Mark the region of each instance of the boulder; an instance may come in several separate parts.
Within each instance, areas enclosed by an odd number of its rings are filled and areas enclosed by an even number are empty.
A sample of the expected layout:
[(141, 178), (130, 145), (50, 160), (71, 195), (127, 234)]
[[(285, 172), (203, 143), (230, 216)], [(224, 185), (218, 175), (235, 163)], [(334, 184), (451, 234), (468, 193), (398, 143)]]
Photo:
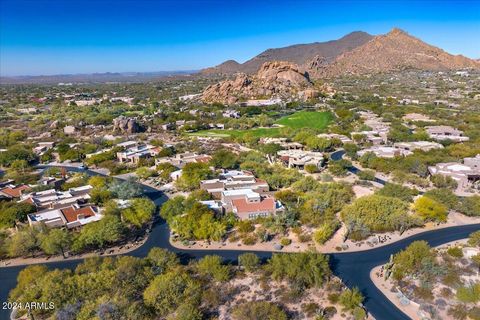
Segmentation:
[(289, 98), (297, 95), (297, 93), (305, 89), (312, 88), (313, 84), (306, 72), (300, 70), (298, 66), (292, 63), (283, 61), (273, 61), (264, 63), (260, 68), (256, 75), (250, 76), (246, 74), (242, 73), (237, 74), (235, 78), (231, 80), (226, 80), (210, 86), (206, 88), (202, 95), (202, 100), (207, 103), (218, 102), (226, 104), (234, 104), (240, 100), (244, 100), (269, 97), (267, 98)]
[(124, 116), (116, 117), (113, 121), (113, 130), (121, 132), (121, 133), (130, 134), (141, 132), (143, 131), (143, 127), (139, 124), (135, 118), (128, 118)]

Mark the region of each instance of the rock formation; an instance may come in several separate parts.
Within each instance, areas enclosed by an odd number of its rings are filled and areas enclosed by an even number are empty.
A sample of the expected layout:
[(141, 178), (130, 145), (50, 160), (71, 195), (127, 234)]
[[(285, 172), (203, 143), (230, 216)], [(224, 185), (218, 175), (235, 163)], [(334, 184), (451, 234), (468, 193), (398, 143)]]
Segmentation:
[(114, 131), (118, 131), (125, 134), (131, 134), (141, 132), (143, 131), (143, 127), (139, 124), (135, 118), (128, 118), (124, 116), (119, 116), (113, 120), (113, 129)]
[[(202, 100), (206, 102), (218, 102), (226, 104), (232, 104), (242, 100), (278, 97), (291, 97), (307, 89), (313, 90), (313, 85), (309, 78), (307, 73), (299, 69), (298, 65), (283, 61), (265, 62), (260, 68), (256, 75), (252, 76), (241, 73), (231, 80), (226, 80), (210, 86), (206, 88), (202, 95)], [(312, 96), (314, 92), (309, 92), (307, 96)]]

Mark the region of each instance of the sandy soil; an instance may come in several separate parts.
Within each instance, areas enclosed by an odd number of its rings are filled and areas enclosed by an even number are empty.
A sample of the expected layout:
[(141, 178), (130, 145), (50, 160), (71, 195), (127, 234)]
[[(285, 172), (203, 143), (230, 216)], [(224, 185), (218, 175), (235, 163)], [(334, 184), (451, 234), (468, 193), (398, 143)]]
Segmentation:
[[(269, 281), (266, 286), (257, 275), (248, 274), (244, 277), (237, 277), (231, 280), (227, 285), (243, 289), (235, 295), (223, 306), (220, 309), (219, 319), (224, 320), (231, 319), (229, 316), (229, 310), (236, 305), (248, 301), (259, 301), (264, 300), (282, 304), (288, 311), (303, 314), (301, 304), (304, 302), (315, 303), (323, 308), (330, 306), (335, 306), (337, 313), (330, 320), (339, 320), (346, 318), (342, 316), (342, 307), (338, 304), (333, 304), (328, 301), (328, 294), (331, 293), (323, 288), (314, 288), (306, 290), (300, 303), (298, 301), (287, 303), (280, 296), (288, 290), (289, 284), (285, 282)], [(315, 319), (315, 316), (309, 317), (305, 315), (305, 319)], [(370, 315), (369, 320), (373, 319)]]
[[(385, 280), (382, 273), (382, 266), (378, 266), (371, 270), (370, 277), (378, 289), (393, 303), (413, 320), (420, 320), (427, 315), (420, 310), (420, 305), (412, 301), (407, 305), (401, 304), (400, 299), (397, 295), (398, 289), (393, 287), (393, 283), (389, 280)], [(439, 249), (445, 249), (454, 246), (465, 245), (468, 239), (463, 239), (450, 242), (434, 248)], [(445, 310), (437, 310), (439, 313), (439, 318), (444, 319), (448, 319), (448, 316)], [(440, 285), (433, 290), (438, 291), (444, 286)], [(472, 276), (473, 280), (478, 281), (479, 275), (475, 276)]]
[(378, 289), (398, 308), (413, 320), (421, 320), (422, 318), (419, 308), (418, 304), (411, 302), (407, 305), (402, 305), (399, 298), (397, 296), (396, 289), (395, 292), (391, 292), (392, 285), (390, 281), (384, 279), (381, 275), (381, 266), (378, 266), (371, 270), (370, 277)]

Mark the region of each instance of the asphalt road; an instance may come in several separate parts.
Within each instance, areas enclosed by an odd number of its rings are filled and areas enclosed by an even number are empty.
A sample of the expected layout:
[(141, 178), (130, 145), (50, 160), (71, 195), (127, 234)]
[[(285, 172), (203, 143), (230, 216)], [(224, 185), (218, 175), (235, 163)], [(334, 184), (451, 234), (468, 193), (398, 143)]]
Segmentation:
[[(343, 157), (345, 153), (346, 152), (342, 149), (341, 149), (334, 152), (330, 155), (330, 158), (335, 161), (341, 160)], [(347, 170), (354, 174), (357, 174), (362, 171), (357, 167), (353, 166)], [(376, 176), (374, 181), (380, 184), (384, 185), (388, 182), (384, 180), (377, 177)]]
[[(368, 311), (378, 320), (402, 320), (410, 319), (391, 303), (376, 287), (370, 279), (370, 272), (373, 267), (387, 262), (391, 255), (403, 249), (415, 240), (427, 240), (433, 247), (449, 242), (465, 238), (471, 233), (480, 229), (480, 224), (466, 226), (452, 227), (434, 231), (430, 231), (412, 236), (392, 244), (362, 252), (348, 253), (337, 253), (329, 254), (333, 273), (341, 278), (347, 286), (359, 288), (365, 297), (365, 305)], [(186, 262), (192, 259), (197, 259), (209, 254), (221, 255), (226, 261), (235, 262), (240, 254), (252, 251), (244, 250), (181, 250), (171, 246), (169, 242), (169, 231), (168, 226), (163, 220), (154, 226), (148, 239), (142, 246), (126, 255), (145, 257), (150, 249), (154, 247), (165, 248), (178, 254), (182, 262)], [(0, 268), (0, 302), (7, 301), (9, 291), (15, 287), (18, 274), (24, 267), (20, 266)], [(74, 268), (84, 260), (69, 260), (65, 261), (45, 263), (49, 268), (54, 269)], [(143, 186), (146, 195), (158, 204), (162, 203), (166, 198), (162, 193), (152, 188)], [(9, 310), (0, 309), (0, 319), (9, 319)], [(272, 256), (272, 252), (255, 252), (259, 257), (266, 259)]]

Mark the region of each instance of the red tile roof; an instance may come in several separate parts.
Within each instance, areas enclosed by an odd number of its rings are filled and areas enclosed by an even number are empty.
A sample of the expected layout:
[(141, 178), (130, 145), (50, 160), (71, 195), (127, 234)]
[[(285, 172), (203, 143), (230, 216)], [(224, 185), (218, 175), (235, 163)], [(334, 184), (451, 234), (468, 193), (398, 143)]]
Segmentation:
[(236, 209), (237, 213), (240, 214), (260, 212), (264, 212), (268, 211), (273, 213), (275, 209), (275, 201), (273, 197), (269, 197), (267, 198), (262, 198), (260, 202), (247, 202), (245, 198), (241, 199), (236, 199), (232, 200), (232, 204)]
[(13, 198), (18, 198), (22, 195), (23, 191), (30, 189), (30, 187), (26, 185), (21, 185), (13, 188), (9, 187), (7, 187), (0, 189), (0, 193), (1, 192)]
[(91, 206), (79, 208), (78, 209), (72, 206), (70, 207), (63, 209), (61, 209), (61, 211), (68, 223), (69, 222), (73, 222), (78, 220), (78, 215), (83, 215), (85, 219), (87, 217), (93, 216), (96, 214)]

